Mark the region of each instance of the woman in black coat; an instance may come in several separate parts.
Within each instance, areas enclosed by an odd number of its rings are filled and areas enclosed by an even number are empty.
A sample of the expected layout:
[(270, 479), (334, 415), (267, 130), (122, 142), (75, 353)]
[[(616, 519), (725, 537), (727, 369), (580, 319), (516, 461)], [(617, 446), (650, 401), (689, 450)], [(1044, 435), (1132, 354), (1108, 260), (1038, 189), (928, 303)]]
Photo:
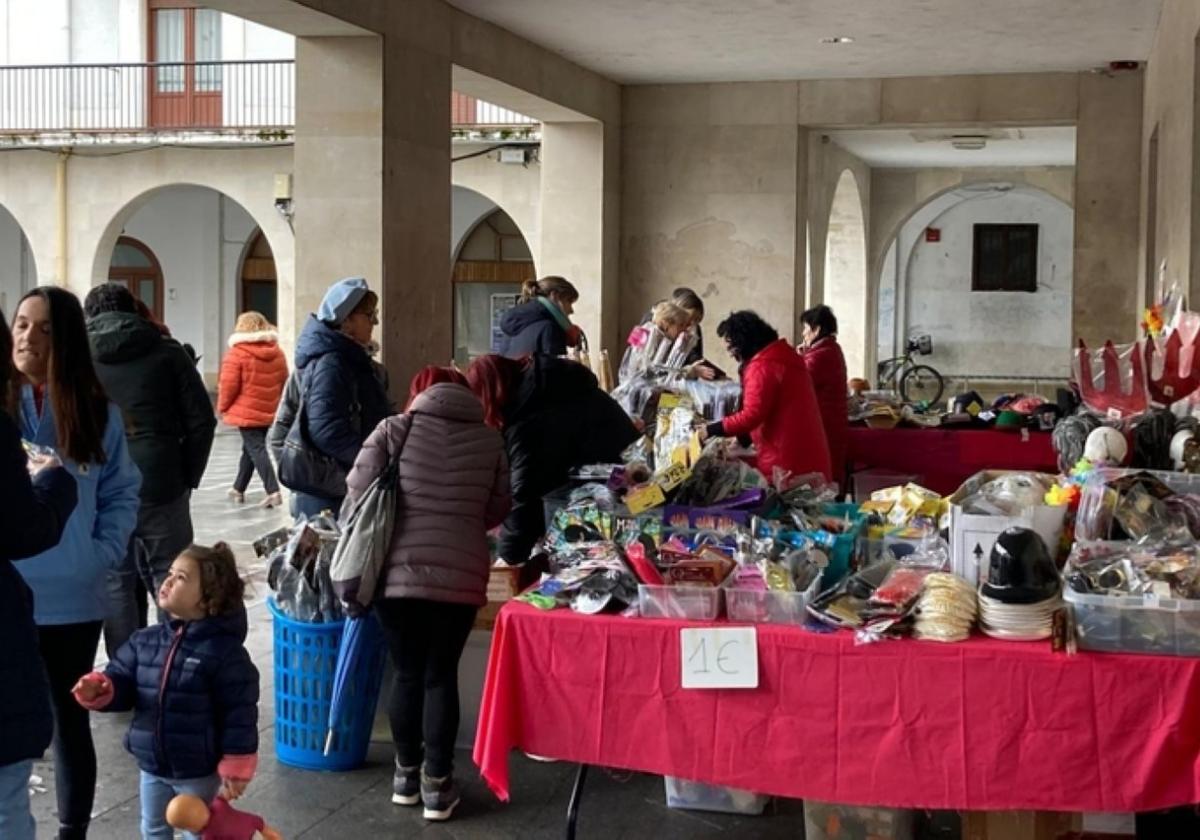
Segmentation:
[(568, 320), (580, 295), (575, 287), (563, 277), (549, 276), (538, 280), (526, 280), (523, 286), (519, 305), (504, 314), (500, 326), (502, 335), (497, 352), (511, 359), (518, 359), (527, 356), (546, 356), (559, 357), (567, 355), (567, 347), (579, 344), (579, 329)]
[(34, 822), (30, 809), (28, 785), (33, 759), (39, 758), (51, 742), (53, 724), (48, 684), (39, 649), (30, 591), (12, 562), (39, 554), (57, 543), (76, 502), (76, 485), (69, 472), (47, 459), (41, 459), (32, 478), (19, 432), (7, 410), (11, 405), (12, 358), (11, 333), (0, 312), (0, 393), (5, 400), (0, 406), (0, 499), (0, 595), (0, 718), (0, 836), (17, 840), (34, 837)]

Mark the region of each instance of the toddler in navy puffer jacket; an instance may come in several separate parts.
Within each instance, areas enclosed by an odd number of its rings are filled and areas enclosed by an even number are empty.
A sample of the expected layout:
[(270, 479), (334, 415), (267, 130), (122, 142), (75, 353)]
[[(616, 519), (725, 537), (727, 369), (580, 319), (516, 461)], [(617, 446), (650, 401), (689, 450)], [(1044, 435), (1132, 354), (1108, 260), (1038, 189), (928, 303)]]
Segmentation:
[(174, 837), (165, 817), (167, 804), (177, 794), (192, 794), (210, 803), (218, 794), (231, 801), (241, 795), (256, 769), (258, 743), (257, 716), (260, 677), (244, 646), (248, 625), (242, 599), (243, 587), (232, 552), (223, 542), (211, 548), (192, 545), (176, 559), (158, 594), (158, 605), (171, 617), (168, 622), (136, 632), (103, 671), (85, 675), (73, 689), (78, 703), (96, 711), (135, 711), (125, 743), (141, 768), (142, 835), (149, 840)]

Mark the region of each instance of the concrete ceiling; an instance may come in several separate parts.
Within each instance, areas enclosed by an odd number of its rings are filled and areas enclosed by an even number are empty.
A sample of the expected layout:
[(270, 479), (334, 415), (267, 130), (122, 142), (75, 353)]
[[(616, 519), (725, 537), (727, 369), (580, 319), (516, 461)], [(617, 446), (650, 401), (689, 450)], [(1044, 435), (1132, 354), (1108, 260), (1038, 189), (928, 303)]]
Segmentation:
[[(1071, 166), (1075, 164), (1075, 127), (1041, 127), (1014, 129), (957, 128), (951, 129), (893, 130), (852, 130), (826, 132), (830, 139), (873, 167), (898, 168), (949, 168)], [(959, 149), (952, 144), (957, 136), (959, 145), (969, 145), (970, 139), (979, 138), (983, 143), (982, 149)]]
[[(1112, 60), (1146, 60), (1151, 49), (1163, 0), (448, 0), (450, 4), (520, 35), (590, 69), (622, 83), (663, 83), (976, 74), (982, 73), (1076, 71), (1100, 66)], [(839, 45), (821, 44), (822, 37), (851, 36), (854, 43)]]

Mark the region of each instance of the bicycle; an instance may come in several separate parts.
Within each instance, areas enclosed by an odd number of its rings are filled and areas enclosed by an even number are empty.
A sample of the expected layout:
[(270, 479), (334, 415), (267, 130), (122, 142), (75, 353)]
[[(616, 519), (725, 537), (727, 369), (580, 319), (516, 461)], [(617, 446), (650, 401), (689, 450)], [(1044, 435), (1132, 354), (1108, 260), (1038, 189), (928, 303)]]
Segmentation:
[(940, 373), (933, 366), (914, 363), (914, 355), (927, 356), (932, 353), (932, 341), (929, 334), (907, 339), (905, 354), (879, 362), (877, 369), (879, 388), (889, 388), (898, 393), (905, 402), (933, 405), (940, 401), (946, 385)]

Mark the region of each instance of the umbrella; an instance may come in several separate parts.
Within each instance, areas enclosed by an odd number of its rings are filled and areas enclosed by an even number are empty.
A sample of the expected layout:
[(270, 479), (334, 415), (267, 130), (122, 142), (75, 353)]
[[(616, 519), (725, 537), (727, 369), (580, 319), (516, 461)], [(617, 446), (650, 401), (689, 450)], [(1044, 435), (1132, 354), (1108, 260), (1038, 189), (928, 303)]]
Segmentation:
[(369, 613), (357, 618), (346, 618), (335, 667), (324, 754), (328, 756), (334, 746), (335, 736), (340, 725), (344, 728), (347, 709), (353, 707), (356, 694), (366, 690), (373, 680), (361, 678), (355, 681), (355, 673), (368, 674), (378, 667), (378, 661), (384, 653), (382, 630), (374, 614)]

